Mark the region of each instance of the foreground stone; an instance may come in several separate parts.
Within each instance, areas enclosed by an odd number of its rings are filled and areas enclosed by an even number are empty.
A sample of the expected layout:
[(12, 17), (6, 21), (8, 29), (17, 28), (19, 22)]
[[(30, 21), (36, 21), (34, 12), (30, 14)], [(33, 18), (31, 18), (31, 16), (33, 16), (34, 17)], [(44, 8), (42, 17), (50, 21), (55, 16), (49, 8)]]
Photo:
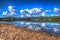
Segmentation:
[(44, 32), (36, 31), (32, 31), (25, 28), (21, 28), (14, 26), (16, 25), (6, 24), (1, 24), (0, 22), (0, 40), (60, 40), (60, 36), (50, 35)]

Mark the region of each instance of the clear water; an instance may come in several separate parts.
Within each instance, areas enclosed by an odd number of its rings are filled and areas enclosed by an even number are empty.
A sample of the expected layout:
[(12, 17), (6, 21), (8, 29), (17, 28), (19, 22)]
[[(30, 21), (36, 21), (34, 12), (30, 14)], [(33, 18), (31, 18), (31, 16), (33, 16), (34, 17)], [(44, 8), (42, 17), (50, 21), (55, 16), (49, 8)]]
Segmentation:
[(43, 31), (44, 30), (49, 33), (54, 34), (60, 34), (60, 24), (56, 23), (44, 22), (46, 23), (36, 22), (30, 22), (22, 21), (18, 21), (16, 22), (3, 22), (6, 23), (13, 24), (19, 27), (22, 27), (23, 26), (30, 30), (34, 30), (34, 31), (38, 30)]

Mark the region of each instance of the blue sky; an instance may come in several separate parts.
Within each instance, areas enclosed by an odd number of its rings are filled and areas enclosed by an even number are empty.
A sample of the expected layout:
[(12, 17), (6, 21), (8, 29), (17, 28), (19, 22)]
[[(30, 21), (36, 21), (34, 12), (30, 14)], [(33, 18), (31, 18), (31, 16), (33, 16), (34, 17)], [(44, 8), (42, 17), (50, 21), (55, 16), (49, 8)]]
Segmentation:
[[(52, 10), (53, 12), (54, 7), (59, 8), (60, 8), (60, 1), (58, 0), (0, 0), (0, 7), (1, 11), (0, 12), (0, 16), (2, 16), (2, 12), (8, 10), (8, 6), (13, 5), (11, 6), (15, 6), (15, 9), (18, 11), (17, 14), (20, 15), (19, 10), (29, 8), (27, 9), (38, 8), (42, 7), (43, 9), (43, 11), (48, 10)], [(54, 13), (52, 12), (48, 14), (45, 15), (48, 16), (52, 14)]]

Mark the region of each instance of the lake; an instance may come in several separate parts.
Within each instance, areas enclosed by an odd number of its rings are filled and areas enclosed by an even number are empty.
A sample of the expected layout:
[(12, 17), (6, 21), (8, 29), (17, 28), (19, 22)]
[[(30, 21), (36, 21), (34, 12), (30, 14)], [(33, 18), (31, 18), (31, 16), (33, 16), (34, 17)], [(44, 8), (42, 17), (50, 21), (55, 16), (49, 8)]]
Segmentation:
[(60, 24), (56, 23), (46, 22), (41, 23), (43, 22), (33, 22), (21, 21), (18, 21), (14, 22), (3, 22), (1, 23), (13, 24), (19, 27), (22, 27), (23, 26), (30, 30), (37, 31), (37, 30), (44, 31), (44, 30), (49, 33), (54, 34), (60, 34)]

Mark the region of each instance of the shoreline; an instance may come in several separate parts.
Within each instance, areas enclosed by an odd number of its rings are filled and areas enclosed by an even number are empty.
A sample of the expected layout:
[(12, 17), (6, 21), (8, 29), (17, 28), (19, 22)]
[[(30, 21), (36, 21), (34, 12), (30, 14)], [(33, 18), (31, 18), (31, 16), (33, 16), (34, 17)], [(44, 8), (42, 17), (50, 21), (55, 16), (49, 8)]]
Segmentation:
[(20, 27), (15, 26), (17, 25), (8, 24), (0, 23), (0, 39), (5, 40), (14, 40), (12, 39), (17, 40), (59, 40), (60, 39), (60, 35), (52, 35), (54, 34), (51, 35), (45, 32), (39, 31), (40, 30), (36, 31), (29, 30), (23, 27), (22, 28)]

